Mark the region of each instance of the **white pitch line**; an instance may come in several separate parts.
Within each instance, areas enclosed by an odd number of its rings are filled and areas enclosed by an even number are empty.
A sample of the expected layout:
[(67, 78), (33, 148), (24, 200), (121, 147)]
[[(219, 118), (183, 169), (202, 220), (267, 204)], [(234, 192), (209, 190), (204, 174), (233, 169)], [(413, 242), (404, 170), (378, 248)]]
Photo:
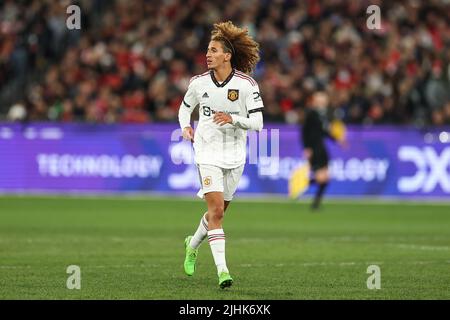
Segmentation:
[[(274, 264), (243, 264), (237, 265), (240, 267), (251, 268), (266, 267), (264, 268), (276, 266), (277, 267), (310, 267), (329, 266), (350, 267), (360, 265), (368, 266), (371, 265), (384, 265), (382, 264), (389, 265), (397, 264), (404, 265), (420, 265), (438, 263), (442, 263), (442, 261), (422, 261), (400, 262), (391, 262), (387, 263), (382, 261), (364, 262), (356, 262), (351, 261), (347, 262), (316, 262), (294, 263), (284, 264), (280, 263)], [(450, 264), (450, 260), (444, 262)]]
[[(97, 268), (101, 269), (104, 268), (106, 269), (111, 268), (160, 268), (164, 266), (158, 264), (142, 265), (134, 265), (130, 264), (118, 265), (91, 265), (79, 264), (80, 268), (86, 270), (84, 269)], [(0, 265), (0, 269), (32, 269), (30, 268), (37, 269), (41, 268), (43, 267), (38, 265), (32, 266), (28, 265), (24, 266), (12, 265)], [(49, 268), (49, 266), (45, 266), (45, 268)]]
[[(450, 264), (450, 260), (445, 261), (433, 260), (427, 261), (420, 261), (400, 262), (396, 261), (387, 263), (382, 261), (362, 262), (349, 261), (339, 262), (315, 262), (293, 263), (285, 263), (265, 264), (261, 263), (253, 264), (239, 264), (238, 267), (250, 268), (269, 267), (306, 267), (329, 266), (349, 267), (359, 265), (369, 266), (370, 265), (410, 265), (418, 265), (438, 263), (445, 263)], [(131, 264), (115, 265), (92, 265), (80, 264), (80, 268), (83, 270), (95, 269), (124, 268), (160, 268), (165, 266), (158, 264), (143, 264), (135, 265)], [(0, 269), (38, 269), (43, 267), (38, 265), (33, 266), (27, 265), (23, 266), (17, 265), (0, 265)], [(45, 266), (45, 268), (49, 268), (49, 266)]]
[(410, 244), (388, 243), (388, 245), (393, 246), (404, 249), (422, 250), (435, 251), (446, 251), (450, 250), (450, 247), (446, 246), (434, 246), (426, 245)]

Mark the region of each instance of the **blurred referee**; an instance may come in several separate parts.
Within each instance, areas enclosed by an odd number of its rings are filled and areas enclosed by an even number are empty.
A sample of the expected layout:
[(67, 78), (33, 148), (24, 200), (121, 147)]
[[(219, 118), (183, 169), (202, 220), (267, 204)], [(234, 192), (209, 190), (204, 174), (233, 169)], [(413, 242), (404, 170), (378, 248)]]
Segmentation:
[(302, 129), (302, 138), (304, 150), (304, 156), (309, 162), (313, 177), (310, 181), (310, 184), (316, 183), (318, 187), (311, 206), (311, 210), (317, 210), (320, 205), (322, 197), (328, 185), (329, 179), (328, 167), (329, 157), (325, 144), (325, 138), (329, 138), (334, 141), (338, 141), (330, 134), (329, 127), (329, 123), (327, 117), (327, 109), (329, 101), (328, 94), (324, 91), (317, 91), (312, 96), (310, 106), (306, 113), (304, 123)]

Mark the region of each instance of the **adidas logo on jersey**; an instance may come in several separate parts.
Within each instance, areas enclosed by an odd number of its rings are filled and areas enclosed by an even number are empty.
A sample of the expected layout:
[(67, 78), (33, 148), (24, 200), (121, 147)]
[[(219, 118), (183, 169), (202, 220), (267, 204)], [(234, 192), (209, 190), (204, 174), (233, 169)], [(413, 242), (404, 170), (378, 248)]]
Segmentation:
[(208, 96), (207, 92), (205, 92), (202, 97), (203, 98), (209, 98), (209, 94)]

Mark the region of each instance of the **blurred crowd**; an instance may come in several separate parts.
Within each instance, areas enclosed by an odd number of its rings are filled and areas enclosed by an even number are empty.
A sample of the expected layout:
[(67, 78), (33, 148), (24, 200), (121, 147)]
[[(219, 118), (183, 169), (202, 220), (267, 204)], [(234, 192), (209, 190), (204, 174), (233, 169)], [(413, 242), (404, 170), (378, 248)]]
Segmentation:
[[(301, 120), (310, 95), (317, 89), (326, 89), (331, 97), (330, 109), (333, 115), (353, 124), (413, 124), (419, 126), (450, 124), (450, 1), (442, 0), (367, 1), (319, 0), (292, 1), (286, 0), (207, 1), (197, 0), (82, 0), (78, 1), (32, 0), (0, 0), (0, 119), (35, 121), (78, 121), (116, 123), (138, 123), (176, 121), (178, 110), (191, 76), (206, 71), (205, 52), (213, 23), (229, 20), (240, 26), (248, 28), (252, 36), (260, 43), (261, 59), (253, 75), (259, 84), (265, 106), (265, 121), (296, 123)], [(69, 30), (66, 25), (67, 7), (76, 3), (81, 9), (81, 30)], [(367, 26), (369, 4), (381, 7), (381, 24), (379, 29), (370, 30)]]

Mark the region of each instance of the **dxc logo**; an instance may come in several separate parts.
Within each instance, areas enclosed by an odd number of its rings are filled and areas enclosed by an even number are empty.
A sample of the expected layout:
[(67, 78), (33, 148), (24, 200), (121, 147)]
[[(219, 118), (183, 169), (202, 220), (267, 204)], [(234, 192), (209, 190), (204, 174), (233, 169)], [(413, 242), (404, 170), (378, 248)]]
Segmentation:
[(398, 182), (398, 189), (402, 192), (413, 192), (421, 190), (423, 192), (428, 193), (433, 191), (439, 184), (445, 193), (450, 193), (450, 174), (447, 169), (450, 163), (450, 147), (445, 148), (440, 155), (431, 147), (420, 148), (412, 146), (402, 146), (398, 152), (398, 157), (400, 161), (411, 162), (416, 166), (417, 170), (414, 176), (400, 178)]

